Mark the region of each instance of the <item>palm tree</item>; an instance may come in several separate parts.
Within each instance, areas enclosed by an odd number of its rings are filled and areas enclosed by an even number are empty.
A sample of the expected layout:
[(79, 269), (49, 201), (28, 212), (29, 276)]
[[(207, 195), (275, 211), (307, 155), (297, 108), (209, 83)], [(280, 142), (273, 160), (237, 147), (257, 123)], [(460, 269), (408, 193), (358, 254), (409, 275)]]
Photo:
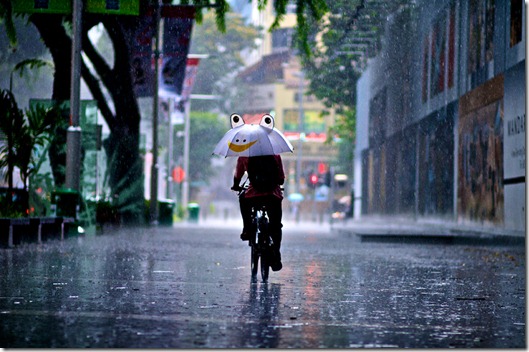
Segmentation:
[[(40, 157), (36, 150), (47, 146), (51, 140), (53, 135), (51, 132), (60, 117), (60, 112), (54, 108), (45, 108), (39, 105), (26, 111), (25, 115), (18, 107), (14, 97), (10, 91), (4, 90), (0, 90), (0, 130), (6, 136), (7, 143), (0, 146), (0, 167), (7, 168), (6, 178), (8, 181), (8, 191), (9, 195), (7, 198), (8, 206), (12, 205), (13, 183), (13, 172), (16, 166), (20, 171), (20, 175), (24, 186), (24, 190), (28, 191), (28, 183), (30, 175), (37, 173), (41, 163)], [(29, 208), (29, 204), (24, 204), (26, 210)]]
[(7, 142), (6, 144), (0, 145), (0, 168), (8, 168), (5, 177), (8, 183), (9, 196), (6, 198), (9, 206), (12, 202), (11, 196), (13, 188), (13, 172), (16, 165), (16, 150), (17, 146), (16, 139), (20, 134), (23, 128), (24, 121), (22, 111), (19, 109), (15, 99), (11, 91), (5, 90), (0, 90), (0, 130), (4, 135)]

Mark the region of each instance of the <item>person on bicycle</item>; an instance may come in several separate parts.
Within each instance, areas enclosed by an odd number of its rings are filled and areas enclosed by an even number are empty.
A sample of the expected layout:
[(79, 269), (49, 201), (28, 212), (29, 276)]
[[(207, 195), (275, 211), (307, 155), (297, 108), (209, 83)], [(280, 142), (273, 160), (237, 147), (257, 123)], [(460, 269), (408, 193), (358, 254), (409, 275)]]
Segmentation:
[(240, 209), (243, 220), (243, 230), (241, 236), (241, 240), (245, 241), (249, 240), (252, 229), (252, 207), (265, 205), (268, 214), (270, 235), (274, 244), (274, 254), (272, 260), (271, 267), (273, 271), (279, 271), (282, 267), (280, 249), (282, 237), (282, 204), (283, 195), (281, 187), (284, 183), (285, 177), (282, 161), (280, 155), (270, 155), (266, 156), (242, 157), (238, 158), (234, 174), (232, 190), (241, 191), (240, 181), (246, 171), (250, 182), (248, 188), (242, 192), (239, 198)]

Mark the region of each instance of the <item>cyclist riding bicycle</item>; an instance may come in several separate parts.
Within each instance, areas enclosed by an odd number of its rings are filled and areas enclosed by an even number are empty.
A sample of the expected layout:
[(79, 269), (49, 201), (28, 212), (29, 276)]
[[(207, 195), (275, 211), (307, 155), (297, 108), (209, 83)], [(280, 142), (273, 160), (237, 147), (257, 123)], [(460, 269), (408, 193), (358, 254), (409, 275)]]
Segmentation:
[(244, 157), (238, 157), (234, 175), (232, 190), (238, 191), (242, 190), (240, 183), (245, 172), (247, 172), (250, 182), (248, 188), (240, 195), (239, 199), (240, 209), (243, 220), (243, 230), (241, 236), (241, 240), (246, 241), (250, 239), (252, 228), (252, 207), (265, 205), (269, 219), (269, 227), (270, 235), (274, 244), (274, 251), (271, 261), (271, 267), (273, 271), (279, 271), (282, 267), (280, 249), (282, 237), (282, 202), (283, 196), (281, 186), (284, 182), (285, 178), (282, 161), (280, 155), (268, 155), (266, 156)]

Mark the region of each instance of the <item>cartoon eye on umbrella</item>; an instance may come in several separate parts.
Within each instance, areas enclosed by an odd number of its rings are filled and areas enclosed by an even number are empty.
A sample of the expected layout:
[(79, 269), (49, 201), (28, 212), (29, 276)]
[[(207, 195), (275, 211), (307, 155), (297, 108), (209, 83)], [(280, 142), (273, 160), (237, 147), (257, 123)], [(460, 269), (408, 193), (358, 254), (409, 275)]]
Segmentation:
[(215, 154), (226, 157), (231, 156), (235, 157), (242, 156), (249, 156), (247, 157), (266, 155), (273, 155), (288, 152), (293, 152), (293, 148), (291, 144), (281, 132), (274, 127), (274, 118), (270, 115), (266, 114), (262, 116), (259, 125), (253, 124), (248, 124), (237, 114), (232, 114), (230, 118), (232, 129), (228, 131), (218, 143), (213, 152)]

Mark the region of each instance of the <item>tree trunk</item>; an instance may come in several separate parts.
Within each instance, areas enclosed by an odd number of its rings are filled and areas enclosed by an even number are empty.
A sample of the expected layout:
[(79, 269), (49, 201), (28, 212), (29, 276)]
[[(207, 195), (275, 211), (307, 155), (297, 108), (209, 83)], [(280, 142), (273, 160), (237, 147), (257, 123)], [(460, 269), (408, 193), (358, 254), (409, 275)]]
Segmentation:
[(105, 142), (105, 149), (107, 153), (108, 167), (112, 172), (109, 179), (109, 184), (117, 201), (122, 223), (127, 225), (142, 224), (144, 220), (144, 210), (145, 206), (144, 195), (143, 161), (139, 153), (140, 129), (140, 114), (132, 83), (130, 68), (130, 59), (127, 36), (131, 34), (133, 29), (137, 22), (127, 18), (122, 18), (118, 21), (115, 17), (110, 17), (103, 22), (112, 40), (114, 47), (114, 66), (110, 77), (105, 77), (104, 82), (113, 99), (116, 113), (114, 126), (111, 130), (111, 134)]
[[(66, 33), (62, 24), (62, 16), (49, 14), (33, 14), (29, 19), (37, 28), (45, 45), (49, 49), (53, 59), (55, 70), (54, 74), (52, 99), (58, 102), (69, 101), (70, 97), (71, 75), (71, 47), (72, 43), (70, 38)], [(66, 148), (66, 130), (62, 124), (55, 127), (54, 136), (54, 140), (50, 147), (48, 154), (50, 159), (50, 163), (55, 184), (58, 188), (64, 186), (65, 182)], [(65, 122), (69, 120), (69, 114), (64, 115)]]
[[(94, 49), (87, 36), (87, 32), (93, 24), (99, 22), (96, 17), (85, 18), (83, 28), (83, 48), (100, 78), (94, 77), (87, 67), (83, 64), (82, 75), (111, 131), (110, 136), (103, 142), (107, 158), (108, 179), (114, 204), (118, 207), (121, 219), (123, 224), (142, 224), (144, 220), (143, 162), (139, 152), (139, 137), (140, 115), (131, 80), (127, 37), (134, 28), (135, 21), (124, 16), (102, 16), (103, 22), (113, 42), (115, 61), (114, 68), (110, 68)], [(54, 60), (55, 68), (53, 91), (53, 99), (59, 101), (70, 100), (71, 40), (64, 30), (61, 16), (39, 15), (32, 15), (31, 20), (39, 31)], [(61, 153), (57, 148), (52, 151), (50, 147), (50, 158), (56, 185), (64, 184), (66, 153)], [(100, 87), (101, 81), (110, 94), (114, 103), (115, 115), (110, 109), (107, 100)], [(58, 134), (60, 138), (64, 137), (63, 142), (57, 144), (63, 146), (67, 143), (65, 130), (64, 135)]]

